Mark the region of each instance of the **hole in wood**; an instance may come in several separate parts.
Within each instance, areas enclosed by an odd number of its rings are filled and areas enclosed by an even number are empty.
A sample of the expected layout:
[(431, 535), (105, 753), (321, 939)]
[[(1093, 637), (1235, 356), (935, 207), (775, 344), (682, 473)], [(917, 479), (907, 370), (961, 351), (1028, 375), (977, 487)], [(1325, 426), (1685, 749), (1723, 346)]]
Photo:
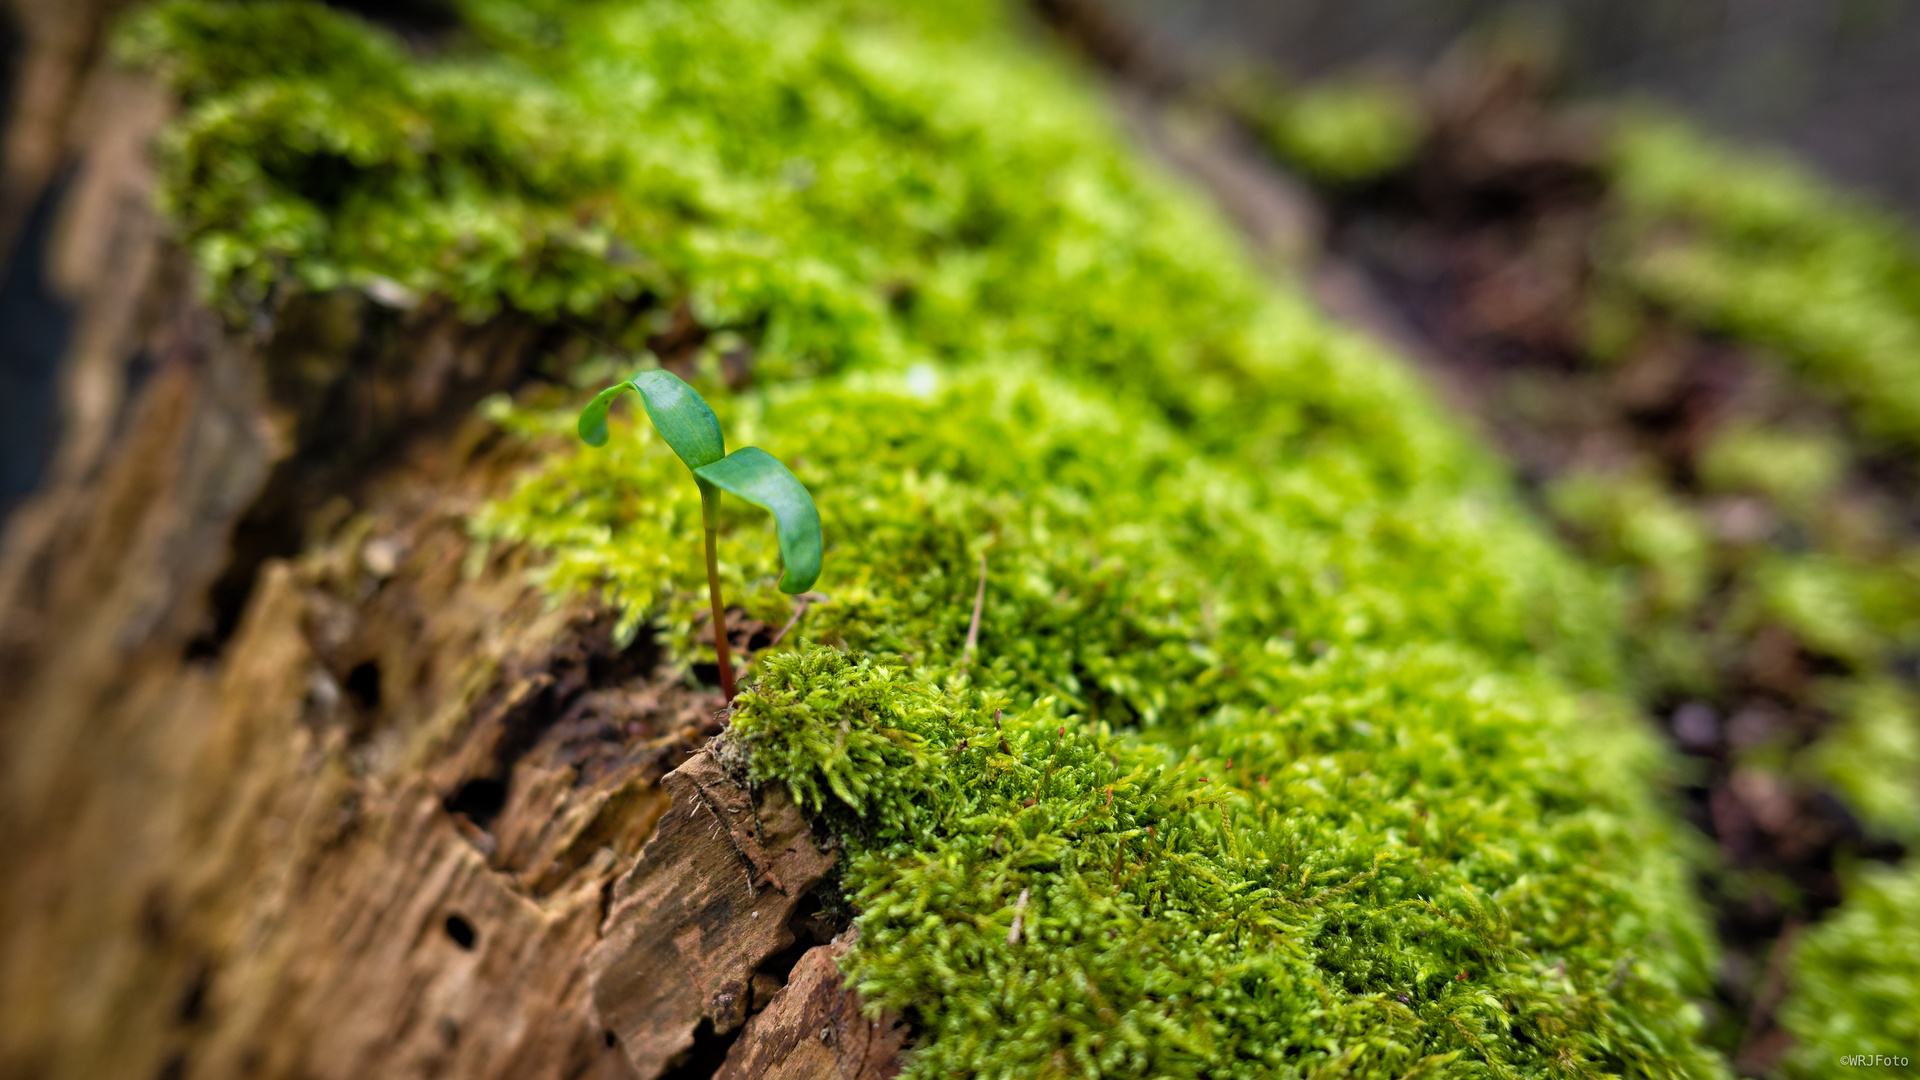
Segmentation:
[(710, 1080), (724, 1064), (729, 1051), (743, 1029), (737, 1028), (725, 1034), (716, 1033), (712, 1018), (704, 1018), (695, 1031), (693, 1045), (675, 1061), (670, 1064), (659, 1080)]
[(504, 807), (507, 796), (507, 786), (503, 781), (489, 777), (480, 777), (465, 782), (446, 800), (445, 807), (450, 814), (464, 815), (476, 826), (485, 829)]
[(368, 660), (354, 666), (349, 672), (342, 685), (358, 707), (364, 710), (378, 709), (381, 699), (381, 671), (376, 661)]
[(471, 951), (477, 942), (477, 932), (470, 922), (457, 913), (448, 915), (445, 921), (445, 930), (449, 938), (461, 949)]

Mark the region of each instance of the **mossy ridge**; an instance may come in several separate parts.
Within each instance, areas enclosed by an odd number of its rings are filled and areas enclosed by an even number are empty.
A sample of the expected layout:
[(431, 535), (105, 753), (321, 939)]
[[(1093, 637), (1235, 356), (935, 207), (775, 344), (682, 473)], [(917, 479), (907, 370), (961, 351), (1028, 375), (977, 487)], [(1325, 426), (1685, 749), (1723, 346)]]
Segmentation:
[[(1161, 990), (1208, 1017), (1195, 1038), (1156, 1031), (1168, 1068), (1213, 1074), (1311, 1055), (1319, 1066), (1477, 1076), (1543, 1072), (1716, 1075), (1676, 987), (1697, 977), (1701, 939), (1660, 821), (1643, 799), (1646, 742), (1602, 704), (1574, 698), (1560, 673), (1602, 685), (1612, 676), (1612, 613), (1589, 581), (1522, 523), (1492, 469), (1400, 372), (1271, 293), (1214, 221), (1132, 162), (1084, 95), (989, 26), (917, 30), (922, 13), (741, 2), (717, 18), (710, 5), (576, 6), (564, 25), (530, 6), (474, 5), (501, 53), (403, 65), (377, 79), (199, 64), (236, 82), (198, 90), (168, 159), (176, 215), (220, 295), (245, 307), (287, 281), (313, 289), (383, 279), (457, 299), (476, 316), (504, 303), (544, 316), (568, 311), (639, 334), (665, 301), (687, 296), (703, 323), (753, 341), (763, 393), (714, 401), (734, 437), (773, 449), (821, 495), (834, 603), (815, 606), (799, 631), (914, 660), (884, 685), (949, 695), (980, 730), (990, 701), (1021, 701), (1022, 751), (1101, 723), (1142, 729), (1098, 745), (1136, 764), (1204, 750), (1223, 760), (1204, 787), (1230, 796), (1167, 826), (1170, 897), (1214, 906), (1223, 883), (1283, 862), (1321, 902), (1296, 953), (1266, 961), (1193, 931), (1144, 967), (1054, 966), (1049, 952), (1022, 954), (1041, 994), (995, 988), (1026, 1024), (1081, 973), (1125, 996), (1151, 974), (1141, 1014), (1184, 1023)], [(475, 528), (549, 551), (551, 588), (605, 587), (635, 620), (662, 612), (682, 661), (692, 618), (670, 563), (698, 504), (661, 493), (670, 455), (622, 432), (605, 453), (560, 455)], [(994, 954), (930, 953), (871, 913), (921, 888), (937, 839), (867, 865), (872, 938), (854, 972), (938, 1030), (914, 1068), (930, 1076), (948, 1059), (1002, 1074), (1047, 1069), (1059, 1042), (991, 1041), (941, 1004), (939, 964), (975, 985)], [(868, 852), (955, 742), (883, 716), (919, 742), (882, 735), (867, 763), (834, 769), (862, 809), (842, 832)], [(1120, 886), (1054, 868), (1034, 915), (1043, 941), (1071, 904), (1126, 915)], [(727, 556), (748, 608), (775, 618), (771, 546), (760, 530), (734, 530)], [(148, 16), (150, 50), (220, 48), (221, 33), (167, 37), (181, 12), (273, 20), (293, 7), (171, 4)], [(951, 687), (979, 549), (990, 546), (994, 578), (981, 656)], [(1037, 821), (1094, 794), (1099, 755), (1087, 751), (1058, 793), (1033, 794)], [(495, 403), (494, 415), (523, 430), (564, 429), (572, 417)], [(1135, 791), (1118, 813), (1159, 813), (1177, 798), (1169, 786)], [(779, 767), (792, 778), (839, 752), (800, 741)], [(1125, 1076), (1148, 1066), (1129, 1049), (1097, 1058), (1095, 1065)], [(1422, 949), (1468, 973), (1397, 963)], [(929, 767), (893, 772), (888, 752), (926, 754)], [(1169, 906), (1141, 926), (1188, 934)], [(525, 123), (495, 135), (494, 113), (510, 106)], [(1265, 980), (1242, 993), (1229, 982), (1247, 964)], [(849, 777), (897, 776), (861, 797)], [(1400, 933), (1436, 919), (1410, 952)], [(1455, 978), (1426, 1009), (1434, 973)]]

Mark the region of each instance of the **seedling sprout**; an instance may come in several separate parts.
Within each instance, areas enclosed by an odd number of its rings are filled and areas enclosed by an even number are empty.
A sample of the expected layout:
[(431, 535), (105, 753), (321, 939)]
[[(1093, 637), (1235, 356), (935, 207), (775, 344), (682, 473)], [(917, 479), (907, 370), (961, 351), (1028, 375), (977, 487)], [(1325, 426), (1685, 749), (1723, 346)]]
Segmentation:
[(603, 446), (608, 438), (607, 413), (613, 401), (629, 390), (637, 392), (654, 427), (693, 474), (701, 496), (706, 565), (718, 666), (723, 694), (730, 704), (736, 693), (717, 562), (720, 493), (731, 493), (773, 513), (784, 569), (777, 587), (789, 594), (802, 594), (816, 582), (821, 568), (822, 542), (818, 512), (807, 490), (785, 465), (758, 447), (744, 447), (727, 454), (717, 417), (697, 391), (670, 372), (650, 369), (601, 391), (582, 411), (577, 426), (580, 437), (591, 446)]

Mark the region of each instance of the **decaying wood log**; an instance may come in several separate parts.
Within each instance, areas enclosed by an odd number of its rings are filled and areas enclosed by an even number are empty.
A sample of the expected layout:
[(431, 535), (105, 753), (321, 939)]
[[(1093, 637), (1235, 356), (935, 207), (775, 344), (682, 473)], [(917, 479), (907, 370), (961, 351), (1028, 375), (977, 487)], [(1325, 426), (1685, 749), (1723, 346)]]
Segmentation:
[(582, 343), (508, 314), (476, 327), (431, 302), (400, 311), (352, 294), (284, 297), (241, 320), (208, 308), (154, 211), (146, 151), (169, 107), (163, 93), (137, 76), (99, 69), (42, 87), (15, 138), (72, 149), (52, 247), (37, 256), (77, 312), (64, 372), (62, 447), (41, 491), (6, 521), (0, 564), (0, 1076), (42, 1078), (618, 1077), (709, 1074), (803, 948), (788, 922), (828, 864), (782, 795), (742, 790), (695, 752), (721, 728), (717, 693), (664, 676), (651, 637), (616, 646), (610, 613), (583, 599), (554, 605), (529, 583), (523, 551), (477, 549), (464, 523), (481, 501), (506, 492), (529, 455), (473, 415), (482, 396), (521, 387), (545, 359)]

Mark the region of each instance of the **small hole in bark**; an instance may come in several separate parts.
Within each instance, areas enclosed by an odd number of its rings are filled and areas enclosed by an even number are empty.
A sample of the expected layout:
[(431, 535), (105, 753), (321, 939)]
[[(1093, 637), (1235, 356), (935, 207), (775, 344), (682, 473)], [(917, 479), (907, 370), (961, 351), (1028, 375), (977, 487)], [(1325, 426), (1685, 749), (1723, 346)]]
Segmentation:
[(360, 709), (367, 710), (378, 709), (381, 699), (381, 671), (376, 661), (368, 660), (354, 666), (349, 672), (343, 684), (344, 688)]
[(816, 946), (814, 942), (805, 938), (800, 938), (785, 950), (768, 958), (755, 972), (770, 976), (783, 984), (790, 978), (791, 973), (805, 953)]
[(507, 795), (507, 785), (498, 779), (483, 777), (470, 780), (463, 784), (446, 800), (445, 807), (450, 814), (463, 814), (478, 827), (485, 829), (504, 806)]
[(604, 1043), (607, 1048), (616, 1048), (618, 1040), (614, 1032), (608, 1030), (604, 1032)]
[(458, 914), (450, 914), (445, 921), (445, 931), (459, 948), (470, 951), (474, 948), (477, 940), (477, 932), (470, 922)]

